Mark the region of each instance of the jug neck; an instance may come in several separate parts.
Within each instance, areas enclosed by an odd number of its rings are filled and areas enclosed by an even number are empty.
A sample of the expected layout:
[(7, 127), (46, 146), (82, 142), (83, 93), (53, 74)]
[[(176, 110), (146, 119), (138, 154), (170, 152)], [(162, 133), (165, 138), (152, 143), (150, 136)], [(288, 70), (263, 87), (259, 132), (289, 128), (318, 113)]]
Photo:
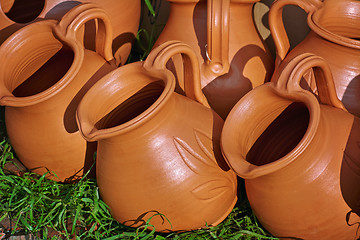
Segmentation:
[(313, 12), (309, 13), (307, 20), (309, 26), (312, 31), (326, 40), (340, 45), (349, 48), (360, 49), (360, 25), (358, 24), (360, 20), (360, 14), (348, 13), (349, 9), (360, 9), (360, 3), (357, 1), (325, 1), (323, 6), (319, 9)]
[[(112, 41), (112, 30), (109, 19), (105, 11), (95, 4), (89, 3), (84, 3), (76, 6), (66, 13), (60, 21), (46, 20), (33, 23), (22, 28), (7, 39), (0, 48), (0, 59), (3, 59), (6, 64), (1, 64), (0, 87), (7, 89), (0, 92), (5, 94), (5, 96), (0, 96), (0, 104), (10, 106), (29, 106), (43, 101), (50, 98), (66, 87), (77, 75), (83, 63), (85, 52), (84, 46), (81, 40), (83, 33), (83, 27), (85, 23), (91, 20), (96, 20), (98, 25), (98, 30), (95, 35), (95, 51), (106, 61), (110, 61), (113, 59), (111, 47)], [(32, 90), (28, 92), (29, 86), (33, 86)], [(31, 78), (31, 81), (39, 84), (28, 83)], [(36, 88), (41, 85), (41, 90)], [(21, 90), (16, 90), (19, 86)]]
[[(336, 151), (335, 148), (340, 148), (346, 143), (345, 138), (335, 140), (341, 142), (329, 149), (327, 144), (329, 139), (334, 139), (336, 135), (345, 135), (353, 116), (342, 110), (325, 105), (320, 105), (315, 97), (309, 93), (304, 93), (292, 95), (276, 90), (273, 83), (267, 83), (243, 98), (239, 102), (230, 113), (225, 123), (222, 134), (222, 147), (225, 159), (239, 176), (246, 179), (252, 179), (287, 171), (292, 167), (296, 173), (299, 165), (309, 164), (313, 165), (322, 158), (316, 155), (321, 153)], [(338, 128), (336, 133), (332, 129), (342, 121), (343, 126)], [(258, 99), (267, 99), (262, 101)]]
[(68, 85), (77, 73), (81, 67), (84, 55), (83, 49), (79, 49), (75, 44), (70, 43), (66, 44), (58, 40), (53, 34), (53, 28), (56, 24), (56, 21), (46, 20), (45, 21), (34, 23), (23, 28), (7, 39), (0, 48), (0, 59), (4, 60), (0, 68), (0, 79), (1, 89), (0, 104), (7, 106), (22, 107), (37, 104), (50, 98)]
[(161, 112), (170, 112), (171, 108), (165, 111), (164, 109), (168, 106), (174, 93), (175, 85), (175, 80), (170, 71), (149, 71), (142, 67), (141, 62), (129, 64), (117, 69), (104, 77), (95, 84), (86, 94), (79, 105), (76, 116), (80, 131), (87, 141), (95, 141), (103, 139), (107, 139), (131, 132), (143, 126), (156, 117)]

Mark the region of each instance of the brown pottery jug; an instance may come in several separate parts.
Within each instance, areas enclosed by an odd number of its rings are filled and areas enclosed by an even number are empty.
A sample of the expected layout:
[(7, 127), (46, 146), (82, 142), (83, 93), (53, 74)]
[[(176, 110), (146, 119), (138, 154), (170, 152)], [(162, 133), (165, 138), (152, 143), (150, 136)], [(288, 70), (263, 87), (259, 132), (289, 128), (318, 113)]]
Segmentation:
[[(311, 54), (302, 54), (290, 61), (281, 73), (277, 82), (270, 82), (253, 90), (243, 97), (233, 108), (225, 122), (222, 134), (221, 147), (226, 160), (234, 171), (245, 180), (246, 190), (250, 204), (260, 222), (275, 237), (294, 239), (355, 239), (359, 238), (360, 208), (360, 119), (347, 112), (336, 95), (330, 69), (323, 59)], [(319, 100), (310, 92), (300, 87), (299, 83), (302, 77), (311, 67), (313, 70), (319, 94)]]
[[(253, 5), (260, 0), (168, 0), (170, 3), (170, 14), (166, 25), (154, 46), (156, 46), (168, 40), (179, 40), (186, 43), (192, 47), (196, 54), (201, 68), (201, 87), (211, 107), (224, 119), (233, 106), (242, 96), (253, 88), (260, 85), (269, 80), (273, 70), (273, 61), (270, 53), (258, 33), (253, 20)], [(182, 63), (175, 59), (173, 59), (178, 77), (182, 79), (181, 70)]]
[[(76, 6), (64, 16), (60, 22), (53, 20), (46, 20), (30, 24), (22, 28), (9, 37), (0, 47), (0, 105), (5, 106), (5, 117), (7, 132), (11, 143), (17, 155), (23, 164), (28, 168), (39, 174), (49, 171), (56, 173), (52, 178), (59, 181), (70, 181), (83, 175), (83, 170), (92, 165), (94, 148), (83, 139), (78, 130), (75, 117), (75, 112), (79, 101), (88, 88), (104, 75), (116, 67), (109, 62), (113, 59), (111, 47), (112, 38), (110, 22), (104, 10), (90, 3)], [(84, 23), (95, 18), (99, 27), (96, 37), (96, 52), (85, 49), (80, 40), (79, 31)]]
[[(324, 0), (323, 2), (319, 0), (277, 0), (272, 5), (269, 12), (269, 22), (270, 28), (275, 44), (277, 51), (276, 65), (278, 66), (284, 61), (285, 63), (299, 54), (308, 52), (313, 53), (324, 58), (330, 66), (333, 76), (338, 98), (341, 100), (348, 111), (356, 116), (360, 117), (360, 43), (360, 1), (354, 0)], [(307, 22), (311, 30), (304, 40), (289, 52), (289, 42), (282, 20), (282, 9), (288, 5), (296, 5), (302, 8), (308, 13)], [(309, 87), (316, 93), (316, 89), (314, 83), (309, 79)], [(274, 74), (274, 79), (277, 79), (276, 74)]]
[[(223, 121), (213, 110), (206, 106), (206, 99), (200, 90), (199, 68), (195, 53), (184, 43), (169, 41), (152, 50), (146, 61), (128, 64), (106, 75), (89, 90), (81, 101), (77, 110), (77, 119), (80, 131), (88, 141), (98, 141), (98, 146), (96, 167), (99, 190), (104, 202), (110, 207), (113, 218), (128, 226), (137, 227), (144, 224), (149, 219), (156, 231), (168, 231), (191, 230), (218, 224), (230, 213), (237, 200), (237, 177), (228, 167), (221, 155), (220, 144), (220, 137)], [(176, 83), (174, 75), (165, 68), (166, 63), (174, 54), (181, 54), (184, 60), (185, 80), (185, 90), (187, 97), (174, 92)]]
[[(105, 10), (109, 17), (112, 24), (113, 38), (112, 49), (118, 64), (125, 64), (131, 49), (132, 43), (135, 38), (139, 26), (140, 14), (140, 4), (141, 0), (79, 0), (75, 1), (59, 0), (0, 0), (0, 44), (8, 37), (17, 30), (30, 23), (39, 21), (43, 19), (51, 19), (60, 20), (64, 14), (77, 5), (84, 3), (95, 3)], [(92, 37), (96, 28), (96, 25), (93, 21), (86, 24), (85, 43), (88, 49), (93, 49), (94, 44)]]

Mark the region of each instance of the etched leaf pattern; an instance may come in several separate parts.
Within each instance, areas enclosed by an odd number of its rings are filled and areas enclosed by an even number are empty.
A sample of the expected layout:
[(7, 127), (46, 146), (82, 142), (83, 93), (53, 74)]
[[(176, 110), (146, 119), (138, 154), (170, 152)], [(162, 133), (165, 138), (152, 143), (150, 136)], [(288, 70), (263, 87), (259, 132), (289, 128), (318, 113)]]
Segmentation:
[(208, 201), (212, 201), (229, 191), (234, 191), (235, 187), (234, 185), (234, 181), (231, 177), (231, 175), (221, 169), (218, 165), (213, 152), (212, 145), (213, 143), (211, 138), (201, 131), (197, 129), (194, 129), (194, 135), (196, 142), (198, 146), (198, 152), (191, 147), (183, 140), (177, 137), (174, 137), (174, 143), (185, 164), (189, 167), (190, 170), (197, 174), (201, 176), (208, 176), (208, 180), (200, 184), (190, 192), (197, 198), (201, 200)]
[(224, 194), (228, 191), (232, 191), (232, 188), (229, 186), (233, 186), (232, 185), (227, 178), (225, 178), (219, 179), (221, 178), (209, 181), (208, 181), (198, 186), (191, 191), (192, 194), (197, 198), (201, 200), (208, 201), (212, 201)]
[[(205, 154), (213, 165), (213, 166), (218, 167), (214, 158), (213, 160), (213, 154), (211, 153), (214, 153), (212, 145), (213, 143), (211, 138), (207, 136), (202, 132), (196, 129), (194, 129), (194, 132), (195, 138), (200, 147), (200, 148)], [(210, 151), (209, 149), (210, 147)]]
[(202, 175), (204, 170), (208, 170), (210, 168), (214, 168), (215, 166), (214, 162), (210, 161), (207, 160), (195, 151), (184, 141), (176, 137), (175, 136), (174, 141), (175, 145), (177, 149), (185, 163), (191, 170), (197, 174)]

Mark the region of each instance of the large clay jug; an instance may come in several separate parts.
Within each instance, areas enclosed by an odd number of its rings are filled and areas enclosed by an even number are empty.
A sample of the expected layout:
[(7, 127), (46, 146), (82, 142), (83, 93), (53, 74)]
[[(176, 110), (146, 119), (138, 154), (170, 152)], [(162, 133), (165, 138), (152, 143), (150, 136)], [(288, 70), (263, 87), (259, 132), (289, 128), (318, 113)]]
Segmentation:
[[(124, 64), (126, 61), (130, 52), (133, 40), (134, 40), (138, 30), (140, 17), (140, 4), (141, 0), (79, 0), (75, 1), (59, 0), (0, 0), (0, 44), (15, 31), (28, 24), (34, 22), (44, 19), (51, 19), (60, 20), (64, 14), (77, 5), (87, 2), (91, 3), (95, 3), (105, 10), (109, 17), (112, 24), (113, 36), (113, 52), (118, 64)], [(88, 49), (94, 46), (92, 38), (97, 25), (90, 21), (87, 25), (85, 37), (85, 43)]]
[[(109, 62), (113, 59), (111, 47), (112, 38), (110, 21), (103, 9), (97, 7), (93, 4), (83, 4), (77, 6), (67, 13), (60, 22), (53, 20), (46, 20), (30, 24), (22, 28), (8, 38), (0, 47), (0, 59), (2, 63), (0, 67), (0, 105), (5, 106), (5, 117), (7, 132), (11, 143), (17, 155), (23, 164), (28, 168), (39, 174), (49, 171), (56, 173), (53, 179), (59, 181), (69, 181), (82, 176), (84, 167), (87, 168), (92, 165), (94, 149), (82, 138), (78, 130), (75, 118), (75, 112), (79, 101), (88, 88), (104, 75), (116, 67)], [(85, 49), (79, 40), (80, 36), (78, 31), (86, 21), (96, 19), (99, 26), (99, 30), (96, 36), (97, 52)]]
[[(144, 224), (149, 218), (156, 231), (169, 231), (190, 230), (218, 224), (230, 213), (237, 199), (237, 176), (229, 169), (221, 155), (220, 144), (220, 137), (223, 121), (215, 112), (198, 102), (207, 103), (201, 91), (199, 79), (199, 69), (196, 56), (188, 46), (183, 43), (173, 41), (164, 43), (152, 51), (145, 62), (138, 62), (126, 65), (110, 73), (94, 85), (86, 94), (79, 105), (77, 112), (77, 120), (82, 134), (89, 141), (98, 141), (98, 146), (96, 167), (99, 190), (104, 201), (110, 208), (113, 217), (123, 224), (134, 227)], [(186, 74), (185, 89), (187, 97), (174, 92), (176, 83), (173, 74), (165, 68), (166, 62), (174, 55), (180, 53), (183, 57)]]
[[(233, 106), (242, 96), (253, 88), (260, 85), (269, 80), (273, 70), (273, 60), (267, 48), (258, 33), (253, 20), (253, 5), (260, 0), (168, 0), (170, 3), (170, 14), (166, 25), (154, 46), (156, 46), (168, 40), (180, 40), (190, 45), (197, 55), (199, 63), (201, 67), (201, 87), (211, 107), (224, 119)], [(181, 64), (174, 60), (176, 70), (181, 79)]]
[[(260, 222), (273, 236), (294, 239), (355, 239), (359, 238), (360, 208), (360, 119), (347, 112), (336, 95), (330, 69), (323, 59), (311, 54), (302, 54), (290, 61), (281, 73), (277, 82), (270, 82), (251, 91), (238, 102), (229, 114), (223, 128), (221, 144), (223, 153), (231, 168), (241, 177), (245, 179), (246, 190), (250, 204)], [(301, 78), (312, 67), (319, 92), (319, 100), (310, 92), (300, 87)]]
[[(356, 0), (324, 0), (323, 2), (319, 0), (277, 0), (272, 5), (269, 12), (269, 22), (270, 28), (275, 44), (277, 51), (276, 65), (286, 62), (298, 55), (305, 52), (313, 53), (324, 58), (330, 66), (333, 76), (338, 98), (341, 100), (348, 111), (360, 117), (360, 49), (360, 2)], [(288, 5), (296, 5), (302, 8), (308, 13), (307, 22), (311, 30), (304, 40), (289, 52), (289, 42), (282, 21), (282, 9)], [(313, 91), (316, 92), (313, 82), (310, 79), (308, 84)]]

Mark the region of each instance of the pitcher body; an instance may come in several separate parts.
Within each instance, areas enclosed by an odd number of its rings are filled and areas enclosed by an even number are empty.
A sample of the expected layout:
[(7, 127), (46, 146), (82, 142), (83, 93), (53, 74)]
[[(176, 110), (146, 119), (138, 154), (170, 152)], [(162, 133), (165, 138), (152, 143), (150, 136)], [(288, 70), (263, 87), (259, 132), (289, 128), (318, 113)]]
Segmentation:
[[(222, 150), (227, 161), (237, 174), (245, 179), (246, 190), (250, 204), (260, 222), (274, 236), (287, 239), (355, 239), (359, 237), (358, 227), (360, 220), (360, 195), (357, 189), (360, 182), (359, 168), (360, 158), (360, 147), (355, 143), (359, 141), (359, 119), (346, 111), (336, 95), (335, 88), (332, 82), (330, 69), (323, 59), (310, 54), (302, 54), (291, 60), (281, 73), (278, 81), (265, 84), (247, 94), (233, 109), (225, 122), (222, 134)], [(300, 87), (301, 78), (309, 69), (313, 69), (319, 93), (319, 99), (309, 92)]]
[[(196, 55), (190, 51), (190, 47), (178, 42), (173, 42), (168, 45), (162, 45), (152, 51), (145, 63), (138, 62), (126, 65), (108, 74), (97, 83), (86, 93), (77, 110), (77, 120), (82, 134), (89, 141), (98, 141), (97, 160), (97, 180), (100, 193), (105, 203), (110, 207), (112, 216), (121, 223), (133, 227), (139, 227), (148, 221), (156, 231), (170, 231), (191, 230), (220, 223), (231, 211), (237, 200), (236, 189), (237, 183), (236, 176), (228, 167), (221, 155), (219, 138), (223, 123), (222, 119), (209, 108), (190, 98), (174, 92), (176, 80), (169, 70), (165, 70), (165, 64), (174, 52), (184, 54), (184, 64), (188, 69), (190, 60), (195, 68), (197, 64)], [(188, 93), (200, 86), (187, 88)], [(194, 85), (187, 79), (188, 87)], [(157, 56), (152, 64), (153, 55)]]
[[(343, 191), (355, 191), (360, 180), (358, 175), (356, 181), (348, 186), (353, 190), (343, 189), (341, 172), (342, 167), (347, 138), (350, 133), (354, 118), (338, 109), (333, 109), (327, 106), (321, 107), (323, 122), (320, 122), (317, 132), (311, 142), (301, 154), (295, 154), (302, 146), (295, 148), (282, 158), (277, 158), (273, 155), (272, 159), (289, 160), (293, 157), (294, 162), (277, 171), (262, 177), (246, 180), (246, 191), (250, 202), (255, 214), (266, 230), (267, 228), (276, 237), (308, 239), (354, 239), (358, 236), (357, 229), (360, 218), (351, 208), (343, 195)], [(303, 106), (299, 105), (296, 109), (297, 113), (286, 112), (289, 108), (281, 115), (294, 121), (286, 126), (277, 126), (277, 138), (271, 139), (274, 143), (264, 143), (266, 149), (262, 151), (260, 145), (252, 147), (251, 152), (259, 152), (248, 158), (249, 162), (257, 160), (256, 165), (260, 168), (267, 165), (276, 164), (276, 160), (272, 162), (264, 156), (271, 153), (270, 148), (284, 149), (286, 145), (285, 141), (292, 142), (300, 133), (304, 133), (301, 124), (305, 124), (305, 118), (309, 117)], [(270, 124), (274, 127), (277, 122), (279, 118)], [(360, 200), (357, 194), (357, 205)], [(359, 131), (358, 128), (351, 131)], [(293, 119), (296, 115), (297, 121)], [(291, 135), (291, 139), (287, 138)]]
[[(277, 65), (285, 64), (295, 57), (303, 53), (313, 53), (324, 58), (331, 68), (338, 97), (341, 100), (348, 111), (356, 116), (360, 116), (360, 95), (359, 90), (360, 83), (359, 79), (360, 69), (360, 62), (358, 57), (360, 53), (359, 29), (360, 17), (359, 11), (360, 7), (360, 2), (351, 0), (341, 1), (326, 0), (322, 2), (317, 0), (307, 1), (293, 1), (282, 0), (275, 1), (270, 9), (269, 18), (270, 27), (275, 43), (277, 50)], [(308, 14), (307, 22), (311, 30), (304, 40), (289, 52), (289, 45), (287, 37), (281, 21), (280, 15), (283, 7), (292, 4), (299, 6), (305, 10)], [(316, 93), (313, 80), (308, 80), (309, 87)]]
[[(256, 1), (236, 1), (232, 0), (218, 1), (195, 1), (171, 0), (170, 3), (170, 14), (166, 25), (154, 46), (156, 46), (167, 40), (179, 40), (184, 42), (191, 46), (196, 53), (201, 67), (201, 87), (211, 107), (224, 119), (235, 103), (244, 95), (253, 88), (260, 85), (270, 79), (272, 73), (273, 63), (272, 58), (267, 48), (258, 33), (253, 20), (253, 6)], [(181, 78), (181, 69), (180, 64), (175, 63), (176, 74)]]
[[(113, 59), (111, 49), (111, 29), (107, 17), (103, 10), (91, 4), (82, 4), (73, 9), (59, 22), (52, 20), (47, 20), (29, 25), (21, 29), (7, 39), (0, 49), (0, 58), (4, 60), (1, 71), (0, 104), (5, 106), (5, 116), (7, 132), (11, 143), (20, 161), (29, 169), (41, 175), (49, 171), (47, 177), (59, 181), (71, 181), (78, 180), (93, 164), (94, 145), (89, 145), (80, 135), (76, 124), (75, 113), (78, 103), (88, 88), (106, 73), (115, 68), (109, 61)], [(78, 27), (90, 19), (98, 19), (103, 28), (99, 35), (106, 36), (98, 41), (98, 52), (86, 50), (76, 36)], [(76, 16), (84, 14), (80, 17)]]

